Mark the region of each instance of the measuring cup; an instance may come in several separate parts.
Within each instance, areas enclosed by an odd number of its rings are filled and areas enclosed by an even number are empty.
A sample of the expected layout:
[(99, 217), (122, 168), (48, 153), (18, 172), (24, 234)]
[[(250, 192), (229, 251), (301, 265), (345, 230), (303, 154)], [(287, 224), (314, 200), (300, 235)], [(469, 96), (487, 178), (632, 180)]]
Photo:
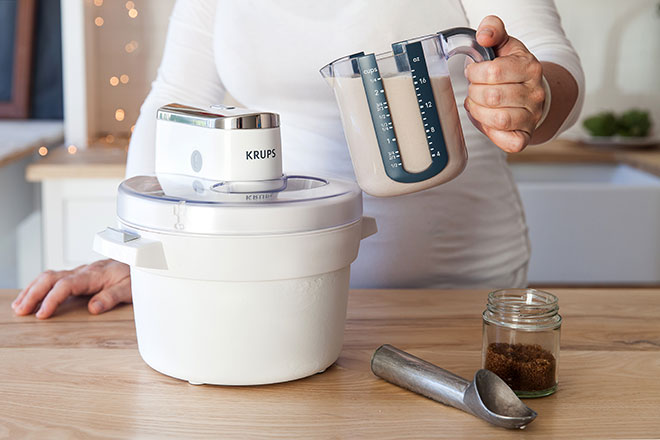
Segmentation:
[(382, 197), (401, 195), (423, 190), (447, 182), (460, 174), (467, 163), (467, 153), (448, 70), (447, 59), (456, 54), (465, 54), (477, 62), (495, 59), (493, 50), (478, 45), (474, 30), (467, 28), (453, 28), (438, 33), (392, 44), (392, 51), (380, 54), (362, 52), (340, 58), (323, 67), (320, 72), (334, 90), (353, 165), (359, 186), (370, 195)]

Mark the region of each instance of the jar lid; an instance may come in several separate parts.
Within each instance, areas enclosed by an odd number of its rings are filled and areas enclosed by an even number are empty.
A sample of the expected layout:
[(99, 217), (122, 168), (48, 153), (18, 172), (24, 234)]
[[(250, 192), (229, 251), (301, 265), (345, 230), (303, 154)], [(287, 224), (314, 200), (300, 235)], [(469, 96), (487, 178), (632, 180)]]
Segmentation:
[(121, 221), (137, 228), (179, 233), (233, 235), (258, 235), (306, 232), (343, 226), (359, 220), (362, 215), (362, 204), (361, 191), (355, 182), (339, 179), (292, 175), (273, 180), (245, 182), (213, 182), (182, 176), (137, 176), (122, 182), (118, 190), (117, 213)]

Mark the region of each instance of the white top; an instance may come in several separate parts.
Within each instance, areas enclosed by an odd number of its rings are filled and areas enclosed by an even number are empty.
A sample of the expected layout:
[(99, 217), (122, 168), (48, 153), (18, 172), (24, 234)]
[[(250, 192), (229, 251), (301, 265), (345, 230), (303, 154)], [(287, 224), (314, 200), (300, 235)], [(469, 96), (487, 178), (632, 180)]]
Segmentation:
[[(502, 18), (509, 33), (522, 41), (540, 61), (551, 61), (566, 68), (578, 82), (581, 97), (562, 128), (570, 127), (578, 117), (584, 91), (584, 78), (577, 55), (564, 35), (552, 0), (509, 0), (501, 3), (488, 0), (417, 0), (413, 1), (377, 0), (320, 2), (304, 0), (179, 0), (173, 10), (162, 63), (151, 91), (143, 105), (130, 146), (126, 175), (154, 174), (155, 113), (159, 106), (172, 102), (201, 106), (223, 101), (228, 93), (243, 106), (281, 114), (284, 171), (355, 178), (332, 89), (325, 83), (318, 70), (332, 60), (356, 52), (384, 52), (391, 43), (459, 26), (477, 27), (483, 17), (492, 13)], [(364, 195), (364, 214), (377, 217), (379, 233), (362, 242), (360, 255), (352, 267), (352, 287), (518, 287), (526, 282), (524, 272), (530, 255), (527, 228), (518, 192), (506, 163), (506, 155), (469, 123), (462, 104), (467, 91), (461, 58), (449, 62), (469, 155), (467, 168), (456, 180), (420, 193), (381, 199)]]

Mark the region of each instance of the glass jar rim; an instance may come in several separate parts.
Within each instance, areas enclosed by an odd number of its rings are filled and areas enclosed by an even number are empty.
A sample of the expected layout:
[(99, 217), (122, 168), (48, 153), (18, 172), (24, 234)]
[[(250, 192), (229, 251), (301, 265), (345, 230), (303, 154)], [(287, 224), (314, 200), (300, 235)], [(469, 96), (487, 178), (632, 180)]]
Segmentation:
[(535, 289), (522, 288), (518, 289), (501, 289), (490, 292), (488, 296), (488, 302), (483, 315), (484, 320), (495, 324), (513, 328), (532, 330), (536, 329), (555, 328), (560, 327), (562, 319), (559, 313), (558, 298), (551, 293)]
[(488, 304), (513, 310), (518, 309), (547, 309), (558, 308), (558, 297), (553, 294), (546, 291), (530, 288), (508, 288), (506, 289), (500, 289), (492, 291), (488, 294)]

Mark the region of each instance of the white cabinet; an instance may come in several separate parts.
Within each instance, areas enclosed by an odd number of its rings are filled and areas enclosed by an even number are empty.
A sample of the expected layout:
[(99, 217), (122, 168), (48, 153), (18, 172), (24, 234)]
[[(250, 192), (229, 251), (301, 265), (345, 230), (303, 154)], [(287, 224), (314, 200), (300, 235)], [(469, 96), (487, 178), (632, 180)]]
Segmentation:
[(69, 269), (101, 258), (92, 251), (93, 238), (95, 233), (116, 224), (116, 192), (121, 179), (113, 178), (98, 179), (88, 178), (78, 179), (51, 179), (42, 181), (42, 216), (44, 263), (45, 268), (56, 270)]
[(660, 182), (660, 178), (625, 165), (607, 164), (518, 164), (511, 167), (520, 192), (528, 224), (532, 251), (528, 279), (531, 284), (580, 284), (584, 285), (623, 284), (631, 285), (660, 283)]
[[(94, 234), (108, 226), (116, 225), (116, 196), (117, 188), (124, 176), (125, 170), (126, 152), (122, 148), (90, 148), (76, 151), (73, 155), (65, 148), (57, 148), (41, 160), (28, 166), (26, 174), (27, 181), (41, 183), (41, 215), (40, 230), (34, 231), (34, 225), (22, 232), (24, 236), (41, 234), (41, 264), (38, 268), (21, 269), (21, 283), (25, 284), (43, 269), (56, 270), (70, 269), (102, 258), (91, 251)], [(23, 260), (27, 266), (35, 258)]]

